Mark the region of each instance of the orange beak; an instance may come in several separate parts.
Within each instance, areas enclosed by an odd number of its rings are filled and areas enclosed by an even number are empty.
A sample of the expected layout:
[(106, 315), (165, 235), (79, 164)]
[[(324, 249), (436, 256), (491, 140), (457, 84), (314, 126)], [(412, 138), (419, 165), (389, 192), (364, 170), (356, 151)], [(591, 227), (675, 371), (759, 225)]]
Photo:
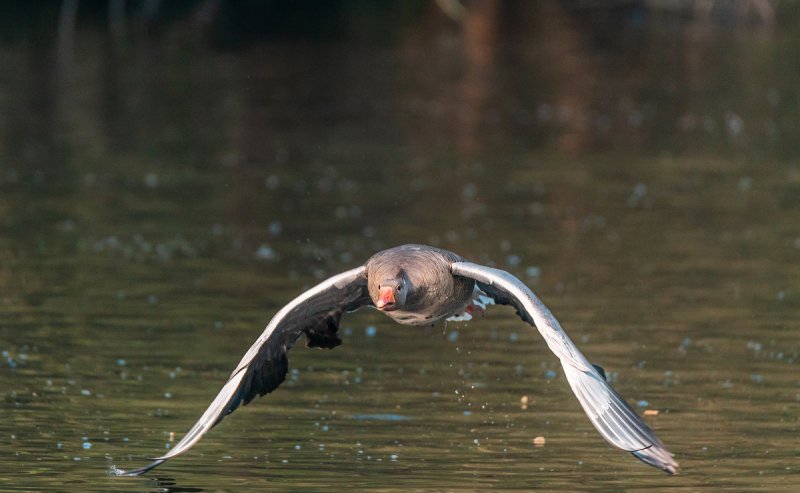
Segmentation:
[(381, 287), (380, 290), (379, 297), (376, 303), (376, 307), (379, 309), (383, 309), (385, 307), (393, 305), (395, 302), (394, 292), (393, 288), (389, 287)]

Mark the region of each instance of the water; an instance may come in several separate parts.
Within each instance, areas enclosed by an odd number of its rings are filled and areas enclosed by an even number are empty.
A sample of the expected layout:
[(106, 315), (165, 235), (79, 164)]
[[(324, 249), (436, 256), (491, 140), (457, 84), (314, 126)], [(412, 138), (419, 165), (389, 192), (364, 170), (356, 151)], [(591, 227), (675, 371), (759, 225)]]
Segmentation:
[[(795, 491), (800, 483), (798, 350), (800, 232), (797, 92), (796, 39), (789, 24), (749, 26), (642, 12), (603, 17), (545, 2), (533, 7), (476, 3), (460, 28), (431, 5), (406, 10), (387, 33), (372, 26), (387, 13), (344, 10), (321, 40), (303, 35), (229, 38), (174, 11), (156, 34), (130, 20), (120, 39), (110, 36), (104, 15), (83, 13), (73, 30), (56, 31), (57, 12), (10, 34), (0, 44), (0, 93), (0, 386), (4, 393), (0, 431), (0, 490), (17, 491), (422, 490), (734, 490)], [(431, 243), (514, 272), (541, 296), (590, 360), (604, 367), (615, 386), (646, 418), (683, 466), (681, 476), (669, 477), (608, 446), (588, 423), (545, 343), (507, 308), (495, 307), (482, 320), (423, 329), (398, 326), (371, 310), (346, 316), (342, 346), (330, 351), (297, 347), (289, 354), (292, 371), (281, 389), (235, 412), (188, 453), (142, 478), (109, 478), (108, 468), (142, 466), (189, 429), (276, 309), (320, 279), (359, 264), (378, 249), (410, 241)]]

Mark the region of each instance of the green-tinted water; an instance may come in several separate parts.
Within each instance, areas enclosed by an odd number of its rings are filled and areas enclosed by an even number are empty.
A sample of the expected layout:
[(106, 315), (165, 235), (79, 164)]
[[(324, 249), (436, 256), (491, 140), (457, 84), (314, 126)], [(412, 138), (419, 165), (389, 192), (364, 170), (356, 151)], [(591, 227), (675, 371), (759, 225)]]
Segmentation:
[[(333, 38), (278, 37), (219, 47), (197, 18), (179, 12), (154, 35), (129, 24), (122, 37), (110, 36), (104, 22), (81, 21), (50, 36), (31, 26), (0, 41), (0, 211), (0, 407), (0, 489), (25, 491), (414, 490), (737, 490), (796, 491), (799, 485), (800, 315), (800, 119), (796, 33), (780, 25), (740, 28), (665, 15), (642, 19), (636, 12), (610, 20), (543, 2), (531, 7), (476, 2), (461, 25), (450, 22), (432, 5), (404, 11), (391, 34), (377, 34), (382, 13), (339, 13)], [(683, 466), (681, 476), (669, 477), (608, 446), (587, 421), (544, 342), (507, 308), (496, 308), (477, 322), (424, 329), (398, 326), (371, 310), (344, 319), (344, 344), (332, 351), (298, 347), (290, 353), (291, 374), (280, 390), (237, 411), (189, 452), (142, 478), (108, 478), (109, 467), (140, 467), (189, 429), (274, 312), (315, 281), (359, 264), (377, 249), (412, 241), (435, 244), (516, 273), (542, 297), (589, 359), (607, 368), (617, 389), (638, 409), (660, 411), (646, 418)]]

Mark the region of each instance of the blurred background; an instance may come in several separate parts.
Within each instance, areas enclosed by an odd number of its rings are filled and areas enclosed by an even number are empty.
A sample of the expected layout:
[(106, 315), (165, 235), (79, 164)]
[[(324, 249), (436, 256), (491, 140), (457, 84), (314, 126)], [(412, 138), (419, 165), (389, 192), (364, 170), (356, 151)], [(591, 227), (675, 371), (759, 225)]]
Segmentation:
[[(515, 1), (55, 0), (0, 3), (0, 289), (1, 489), (92, 491), (211, 491), (265, 488), (329, 491), (343, 488), (477, 490), (538, 487), (547, 490), (795, 490), (800, 482), (798, 336), (800, 313), (800, 12), (793, 3), (767, 0)], [(333, 351), (293, 349), (290, 379), (276, 392), (238, 411), (189, 453), (145, 478), (107, 478), (107, 468), (140, 466), (188, 430), (273, 313), (314, 282), (359, 264), (377, 250), (408, 242), (429, 243), (508, 270), (527, 282), (545, 301), (590, 360), (606, 368), (615, 386), (648, 421), (684, 467), (682, 476), (669, 478), (605, 444), (583, 415), (544, 342), (508, 309), (494, 309), (483, 320), (428, 329), (401, 328), (370, 310), (345, 318), (342, 346)]]

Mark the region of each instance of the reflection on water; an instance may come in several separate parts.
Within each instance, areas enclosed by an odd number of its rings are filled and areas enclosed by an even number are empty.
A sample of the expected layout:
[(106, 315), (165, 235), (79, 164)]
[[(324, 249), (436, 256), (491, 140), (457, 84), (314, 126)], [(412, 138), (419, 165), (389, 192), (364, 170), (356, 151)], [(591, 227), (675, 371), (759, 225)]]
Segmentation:
[[(93, 14), (76, 1), (8, 30), (0, 45), (0, 99), (0, 332), (4, 490), (199, 491), (277, 489), (574, 489), (793, 490), (798, 483), (798, 291), (800, 244), (797, 79), (795, 26), (752, 13), (681, 15), (639, 7), (610, 12), (573, 9), (558, 2), (487, 2), (475, 2), (451, 19), (434, 3), (365, 11), (332, 3), (328, 30), (276, 28), (267, 36), (216, 1), (156, 9), (145, 16)], [(109, 466), (133, 467), (164, 450), (194, 422), (274, 311), (316, 280), (359, 264), (376, 250), (409, 241), (431, 243), (511, 270), (540, 294), (590, 360), (603, 366), (621, 392), (646, 418), (684, 467), (681, 475), (671, 479), (606, 446), (583, 415), (547, 346), (508, 309), (496, 308), (479, 321), (422, 329), (397, 326), (375, 313), (355, 313), (344, 320), (344, 344), (332, 351), (297, 348), (290, 355), (292, 371), (282, 389), (236, 412), (189, 452), (147, 478), (106, 478)], [(374, 26), (393, 18), (389, 31)]]

